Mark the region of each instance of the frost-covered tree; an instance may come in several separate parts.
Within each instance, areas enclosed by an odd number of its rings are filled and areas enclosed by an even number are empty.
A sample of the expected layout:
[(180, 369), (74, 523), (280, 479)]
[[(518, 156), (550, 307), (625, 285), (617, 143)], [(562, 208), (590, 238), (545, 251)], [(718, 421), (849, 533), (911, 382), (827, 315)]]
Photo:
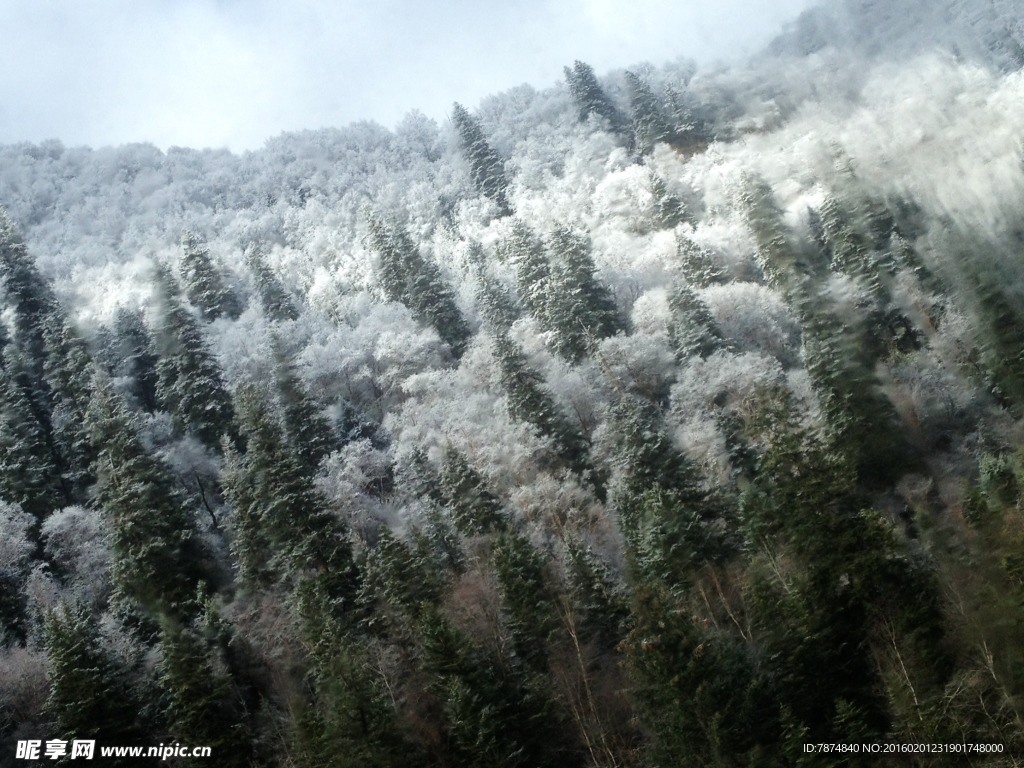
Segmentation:
[(186, 506), (168, 469), (148, 451), (140, 436), (138, 423), (105, 377), (96, 377), (87, 417), (91, 438), (99, 450), (96, 466), (95, 502), (101, 507), (109, 531), (114, 560), (113, 577), (119, 593), (142, 609), (177, 616), (189, 613), (199, 584), (209, 578), (210, 567), (209, 554), (199, 538), (195, 519)]
[(671, 142), (675, 134), (669, 116), (665, 114), (664, 106), (659, 101), (646, 81), (633, 72), (627, 70), (624, 74), (630, 101), (630, 111), (635, 142), (638, 153), (642, 155), (650, 154), (657, 142)]
[(202, 240), (193, 232), (187, 230), (182, 233), (181, 240), (183, 255), (180, 266), (183, 286), (190, 302), (198, 308), (205, 320), (213, 320), (224, 315), (234, 319), (240, 314), (241, 308), (238, 298), (225, 284), (224, 277), (213, 262), (208, 248)]
[(271, 320), (282, 321), (296, 320), (299, 314), (293, 299), (267, 264), (260, 243), (251, 243), (246, 250), (246, 263), (253, 275), (259, 300), (265, 316)]
[(478, 192), (493, 201), (498, 208), (499, 216), (510, 216), (512, 212), (507, 196), (508, 182), (502, 161), (487, 141), (479, 121), (474, 117), (460, 104), (454, 103), (452, 110), (452, 119), (459, 137), (461, 148), (470, 167), (470, 172), (473, 183)]
[(417, 320), (435, 328), (439, 335), (451, 348), (456, 357), (461, 356), (471, 333), (455, 301), (452, 290), (443, 279), (436, 265), (422, 256), (408, 232), (400, 225), (386, 222), (378, 215), (369, 215), (369, 239), (380, 260), (380, 283), (388, 300), (405, 304)]
[(628, 121), (624, 114), (615, 106), (600, 85), (592, 67), (584, 62), (577, 60), (572, 67), (565, 67), (564, 72), (570, 95), (578, 111), (579, 119), (583, 121), (593, 114), (605, 120), (612, 131), (624, 135), (628, 130)]
[(233, 410), (230, 397), (226, 390), (221, 370), (210, 350), (199, 324), (173, 292), (173, 284), (165, 287), (163, 327), (160, 334), (161, 355), (156, 367), (158, 379), (157, 394), (162, 405), (173, 417), (178, 430), (186, 434), (193, 434), (210, 447), (219, 446), (222, 435), (234, 433)]
[(669, 327), (669, 337), (680, 361), (695, 355), (705, 358), (724, 346), (724, 342), (720, 328), (705, 303), (687, 285), (677, 284), (670, 293), (669, 305), (672, 315)]

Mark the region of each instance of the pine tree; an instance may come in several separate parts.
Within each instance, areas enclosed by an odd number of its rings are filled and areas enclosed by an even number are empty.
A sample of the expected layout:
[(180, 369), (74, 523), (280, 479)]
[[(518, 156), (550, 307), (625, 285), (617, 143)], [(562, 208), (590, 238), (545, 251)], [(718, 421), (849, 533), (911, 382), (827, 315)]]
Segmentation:
[(549, 239), (549, 247), (555, 266), (553, 270), (548, 304), (547, 317), (555, 334), (554, 345), (557, 352), (568, 360), (577, 362), (587, 355), (597, 341), (613, 335), (623, 326), (610, 293), (594, 276), (596, 269), (591, 254), (590, 239), (564, 226), (554, 229)]
[(454, 103), (452, 113), (452, 118), (459, 136), (462, 150), (469, 164), (472, 181), (478, 192), (492, 200), (498, 207), (500, 217), (512, 215), (512, 211), (507, 199), (508, 182), (502, 161), (488, 143), (478, 120), (471, 115), (460, 104)]
[(500, 258), (510, 261), (516, 267), (517, 277), (517, 290), (520, 299), (533, 316), (543, 324), (547, 321), (548, 303), (552, 288), (551, 283), (551, 268), (542, 242), (521, 219), (515, 219), (513, 223), (510, 233), (499, 245), (498, 254)]
[[(52, 738), (91, 740), (103, 745), (141, 746), (153, 740), (140, 724), (141, 702), (137, 701), (127, 683), (128, 677), (126, 667), (104, 646), (95, 617), (85, 609), (62, 606), (49, 614), (44, 626), (43, 639), (50, 665), (50, 690), (45, 705), (46, 716), (55, 726)], [(106, 758), (108, 765), (146, 765), (146, 760)]]
[(687, 285), (694, 289), (705, 288), (711, 285), (726, 283), (728, 276), (724, 269), (716, 263), (708, 249), (702, 247), (686, 236), (677, 235), (677, 255), (681, 273)]
[(531, 669), (540, 672), (546, 667), (547, 642), (556, 625), (555, 605), (556, 599), (549, 585), (541, 557), (522, 534), (512, 529), (506, 529), (495, 540), (492, 553), (503, 604), (517, 654)]
[(232, 506), (235, 520), (235, 553), (245, 574), (256, 576), (262, 571), (265, 575), (301, 587), (303, 582), (323, 591), (334, 601), (339, 611), (348, 611), (352, 604), (356, 587), (351, 550), (344, 527), (312, 485), (312, 474), (294, 454), (260, 394), (250, 386), (243, 386), (236, 395), (246, 446), (245, 457), (233, 455), (222, 481)]
[(507, 397), (509, 413), (513, 419), (535, 425), (541, 434), (552, 439), (555, 450), (569, 468), (581, 475), (590, 473), (589, 447), (580, 430), (565, 417), (549, 393), (543, 389), (541, 377), (527, 365), (525, 358), (514, 342), (500, 335), (494, 338), (494, 353), (500, 367), (501, 382)]
[(376, 215), (371, 215), (369, 221), (370, 244), (379, 255), (381, 285), (388, 300), (403, 303), (411, 310), (414, 318), (435, 328), (442, 340), (448, 343), (454, 355), (460, 357), (470, 339), (470, 331), (455, 302), (452, 290), (443, 280), (436, 265), (423, 257), (404, 228), (398, 225), (389, 225)]
[(675, 136), (670, 120), (648, 84), (636, 74), (628, 70), (624, 73), (628, 90), (633, 131), (638, 153), (642, 155), (650, 154), (657, 142), (671, 142)]
[(254, 277), (258, 296), (265, 316), (269, 319), (281, 322), (294, 320), (298, 319), (298, 311), (292, 298), (266, 263), (261, 244), (253, 242), (246, 251), (246, 262)]
[(706, 304), (686, 285), (676, 284), (669, 297), (669, 305), (672, 315), (669, 331), (670, 340), (676, 352), (677, 358), (682, 361), (692, 356), (698, 356), (705, 358), (725, 346), (720, 329)]
[(222, 434), (234, 434), (233, 411), (230, 397), (227, 393), (219, 366), (210, 352), (199, 325), (176, 297), (172, 294), (165, 296), (164, 326), (161, 333), (162, 354), (157, 366), (159, 399), (166, 410), (172, 415), (177, 429), (182, 433), (195, 435), (209, 447), (219, 447)]
[(315, 474), (320, 461), (340, 444), (330, 424), (309, 396), (287, 357), (287, 353), (280, 341), (274, 340), (275, 372), (278, 398), (286, 439), (295, 455), (311, 475)]
[(468, 462), (460, 452), (450, 446), (445, 451), (440, 478), (440, 492), (452, 513), (452, 517), (458, 530), (465, 535), (487, 534), (501, 528), (507, 523), (500, 499), (488, 490), (484, 479)]
[(41, 382), (45, 357), (45, 347), (43, 339), (43, 324), (47, 316), (59, 309), (58, 303), (48, 282), (39, 272), (20, 235), (4, 210), (0, 207), (0, 277), (3, 281), (8, 302), (13, 305), (14, 323), (14, 341), (21, 350), (28, 366), (26, 370), (35, 382)]
[(58, 463), (46, 424), (40, 423), (30, 398), (31, 378), (20, 353), (11, 343), (3, 351), (3, 364), (0, 370), (0, 498), (19, 505), (40, 522), (66, 502), (67, 496), (60, 480)]
[(220, 765), (231, 766), (249, 765), (246, 735), (243, 724), (243, 716), (233, 691), (229, 674), (217, 650), (203, 634), (190, 627), (167, 623), (162, 629), (159, 641), (160, 656), (156, 669), (157, 682), (163, 693), (161, 708), (168, 735), (175, 741), (211, 747)]
[(687, 220), (686, 206), (680, 198), (669, 190), (666, 183), (662, 177), (652, 170), (649, 175), (651, 192), (654, 202), (654, 215), (656, 226), (665, 229), (670, 229)]
[(145, 610), (180, 616), (190, 613), (198, 584), (206, 579), (210, 569), (209, 556), (199, 539), (195, 520), (186, 508), (167, 469), (147, 451), (139, 436), (136, 421), (106, 379), (96, 377), (87, 417), (92, 441), (99, 447), (96, 470), (95, 500), (102, 510), (111, 532), (110, 544), (114, 555), (114, 579), (120, 593)]
[(629, 131), (628, 121), (619, 109), (615, 107), (598, 82), (592, 67), (578, 59), (571, 68), (565, 66), (564, 71), (570, 94), (577, 109), (580, 121), (584, 121), (592, 114), (607, 121), (609, 127), (614, 133), (625, 134)]
[(86, 413), (91, 396), (92, 361), (84, 341), (63, 317), (63, 313), (51, 313), (44, 322), (43, 333), (46, 355), (43, 371), (52, 402), (51, 425), (54, 445), (60, 458), (60, 470), (64, 485), (71, 499), (79, 504), (87, 500), (87, 490), (94, 478), (91, 467), (96, 455), (96, 450), (89, 438), (86, 422)]
[(115, 368), (111, 371), (111, 375), (126, 377), (129, 381), (128, 391), (136, 404), (145, 412), (154, 412), (158, 406), (157, 388), (158, 382), (157, 364), (159, 359), (155, 349), (154, 341), (141, 312), (120, 308), (115, 318), (114, 325), (115, 347), (117, 355)]
[(209, 321), (224, 316), (234, 319), (240, 314), (241, 309), (239, 300), (224, 284), (224, 277), (214, 265), (207, 247), (195, 233), (186, 230), (182, 234), (181, 241), (184, 254), (181, 263), (182, 280), (188, 299), (200, 312), (205, 320)]

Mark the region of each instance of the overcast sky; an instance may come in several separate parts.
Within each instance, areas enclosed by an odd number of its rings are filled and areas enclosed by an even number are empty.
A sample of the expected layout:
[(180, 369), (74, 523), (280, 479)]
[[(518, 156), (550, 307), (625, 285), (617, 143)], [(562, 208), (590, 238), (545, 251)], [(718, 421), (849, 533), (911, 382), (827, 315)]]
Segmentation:
[(754, 51), (813, 0), (452, 0), (418, 3), (407, 0), (49, 0), (0, 0), (0, 143), (57, 138), (69, 145), (101, 146), (146, 140), (164, 149), (172, 145), (253, 149), (281, 131), (342, 125), (369, 118), (390, 127), (414, 108), (441, 120), (454, 100), (474, 108), (483, 97), (526, 82), (543, 89), (562, 78), (562, 66), (578, 58), (592, 64), (598, 73), (644, 61), (660, 63), (686, 55), (703, 63)]

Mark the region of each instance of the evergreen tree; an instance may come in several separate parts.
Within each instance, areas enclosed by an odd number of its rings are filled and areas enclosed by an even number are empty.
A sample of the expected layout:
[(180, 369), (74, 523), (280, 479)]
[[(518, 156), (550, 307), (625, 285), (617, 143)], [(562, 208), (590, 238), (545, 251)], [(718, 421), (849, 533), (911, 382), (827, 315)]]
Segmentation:
[(286, 351), (279, 340), (275, 340), (274, 347), (277, 393), (286, 439), (294, 454), (311, 475), (315, 474), (320, 461), (338, 446), (339, 442), (329, 422), (309, 396), (287, 357)]
[(460, 104), (454, 103), (452, 113), (452, 119), (458, 133), (462, 150), (469, 164), (472, 181), (478, 192), (489, 198), (497, 205), (500, 217), (512, 215), (512, 211), (507, 199), (508, 182), (502, 161), (488, 143), (478, 120), (471, 115)]
[(611, 101), (598, 82), (592, 67), (578, 59), (571, 68), (565, 66), (564, 71), (571, 98), (578, 110), (579, 120), (584, 121), (592, 114), (604, 119), (614, 133), (624, 134), (628, 133), (628, 121), (622, 113)]
[(32, 390), (32, 380), (21, 354), (11, 343), (3, 351), (3, 364), (0, 370), (0, 498), (19, 505), (40, 522), (53, 511), (63, 505), (67, 497), (58, 469), (59, 461), (52, 444), (47, 424), (40, 422), (30, 397)]
[(672, 315), (669, 331), (670, 340), (676, 352), (677, 358), (682, 361), (692, 356), (707, 357), (725, 345), (720, 329), (707, 306), (687, 285), (677, 284), (670, 293), (669, 305)]
[(209, 556), (199, 539), (195, 520), (186, 508), (167, 469), (147, 451), (140, 438), (135, 420), (106, 379), (96, 378), (87, 417), (92, 440), (99, 448), (96, 469), (95, 500), (102, 510), (111, 532), (110, 544), (114, 555), (114, 579), (120, 593), (144, 609), (179, 617), (190, 612), (198, 584), (206, 579), (210, 569)]
[(677, 235), (677, 255), (682, 276), (689, 287), (697, 289), (727, 282), (728, 275), (724, 269), (716, 263), (710, 252), (687, 237), (682, 235)]
[(182, 234), (181, 241), (184, 254), (181, 263), (182, 280), (188, 300), (199, 310), (205, 320), (210, 321), (222, 316), (237, 318), (241, 311), (239, 299), (224, 284), (224, 277), (214, 265), (207, 247), (195, 233), (186, 230)]
[(162, 629), (159, 642), (160, 657), (156, 669), (157, 682), (163, 693), (161, 709), (169, 738), (184, 743), (209, 746), (221, 766), (249, 766), (247, 735), (243, 723), (243, 714), (238, 706), (229, 675), (217, 650), (203, 634), (190, 627), (167, 623)]
[(86, 422), (86, 413), (91, 396), (92, 361), (84, 341), (63, 317), (63, 313), (51, 313), (44, 322), (43, 333), (46, 355), (43, 371), (52, 402), (51, 425), (54, 446), (60, 458), (60, 473), (71, 500), (81, 504), (86, 501), (88, 488), (93, 480), (91, 465), (95, 459), (96, 451), (89, 438)]
[(488, 490), (484, 479), (467, 461), (461, 453), (449, 446), (445, 452), (440, 478), (440, 492), (451, 512), (453, 520), (459, 531), (465, 535), (487, 534), (501, 528), (507, 523), (500, 499)]
[(500, 367), (501, 381), (507, 397), (509, 413), (513, 419), (533, 424), (543, 436), (551, 438), (556, 452), (572, 470), (582, 475), (589, 473), (591, 467), (588, 456), (589, 447), (580, 430), (567, 419), (549, 393), (542, 388), (543, 379), (528, 366), (525, 358), (514, 342), (500, 335), (494, 338), (494, 353)]
[(371, 215), (369, 223), (371, 245), (379, 255), (381, 285), (388, 300), (405, 304), (417, 320), (435, 328), (442, 340), (448, 343), (454, 355), (460, 357), (470, 337), (470, 331), (455, 302), (452, 290), (443, 280), (436, 265), (423, 257), (404, 228), (397, 225), (388, 225), (379, 217)]
[(665, 113), (663, 106), (658, 100), (647, 83), (635, 73), (627, 70), (625, 76), (630, 103), (630, 110), (635, 143), (639, 154), (644, 155), (649, 154), (657, 142), (670, 142), (676, 137), (669, 118)]
[(164, 325), (161, 335), (162, 354), (157, 366), (158, 384), (157, 393), (164, 407), (172, 416), (179, 432), (193, 434), (210, 447), (219, 447), (221, 435), (234, 433), (233, 410), (230, 397), (227, 393), (219, 366), (210, 352), (199, 324), (173, 294), (165, 297)]
[[(44, 712), (56, 727), (52, 737), (64, 739), (95, 740), (98, 745), (142, 746), (153, 741), (140, 722), (141, 702), (137, 701), (128, 684), (127, 668), (103, 644), (95, 617), (82, 608), (76, 609), (62, 606), (49, 614), (44, 626), (43, 639), (50, 665), (50, 689)], [(106, 758), (110, 766), (157, 764), (155, 760)]]
[(158, 357), (155, 350), (154, 341), (141, 312), (121, 308), (115, 317), (114, 330), (117, 367), (110, 371), (112, 375), (126, 377), (129, 382), (128, 391), (137, 405), (145, 412), (154, 412), (158, 406), (157, 390), (159, 377), (157, 371)]
[(512, 529), (506, 529), (495, 540), (492, 553), (507, 623), (511, 632), (517, 655), (533, 670), (540, 672), (545, 670), (548, 638), (556, 627), (555, 596), (549, 585), (541, 557), (522, 534)]
[(351, 550), (344, 527), (312, 485), (312, 473), (293, 453), (262, 397), (251, 385), (239, 389), (237, 400), (246, 446), (244, 458), (233, 454), (223, 480), (225, 491), (232, 505), (235, 521), (235, 552), (244, 573), (254, 577), (261, 573), (300, 587), (306, 581), (311, 588), (322, 589), (342, 612), (351, 608), (356, 586)]
[(533, 316), (544, 324), (547, 320), (548, 303), (552, 288), (551, 281), (551, 268), (542, 242), (521, 219), (515, 219), (508, 237), (500, 243), (498, 249), (498, 257), (512, 262), (517, 271), (517, 290), (520, 299)]
[(269, 319), (277, 321), (288, 321), (297, 319), (299, 314), (294, 302), (277, 277), (266, 263), (261, 244), (253, 242), (246, 251), (246, 262), (254, 277), (257, 293), (265, 316)]
[(654, 215), (656, 226), (665, 229), (670, 229), (687, 220), (686, 206), (680, 198), (669, 190), (663, 178), (652, 170), (649, 175), (651, 193), (654, 200)]
[(59, 310), (58, 302), (48, 282), (39, 272), (20, 235), (4, 210), (0, 207), (0, 277), (3, 281), (8, 302), (12, 305), (14, 318), (14, 341), (21, 350), (27, 365), (26, 370), (38, 387), (42, 388), (43, 364), (46, 357), (43, 336), (43, 324), (48, 315)]
[(556, 335), (554, 345), (559, 354), (574, 362), (581, 360), (593, 347), (598, 340), (613, 335), (622, 328), (622, 323), (610, 293), (594, 276), (596, 269), (591, 254), (590, 239), (566, 227), (559, 227), (550, 235), (549, 246), (555, 265), (552, 276), (547, 313), (548, 319)]

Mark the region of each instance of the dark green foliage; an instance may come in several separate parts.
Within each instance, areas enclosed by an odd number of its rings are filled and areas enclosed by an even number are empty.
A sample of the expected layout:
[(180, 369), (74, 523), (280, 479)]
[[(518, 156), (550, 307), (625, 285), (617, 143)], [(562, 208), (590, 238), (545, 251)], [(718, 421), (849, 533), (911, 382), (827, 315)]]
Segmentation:
[(177, 298), (172, 295), (165, 298), (164, 326), (161, 333), (161, 356), (157, 364), (158, 384), (157, 394), (164, 408), (172, 415), (176, 428), (182, 433), (193, 434), (211, 448), (219, 447), (222, 435), (234, 433), (233, 410), (230, 397), (226, 390), (220, 368), (210, 351), (199, 324)]
[(687, 237), (678, 234), (677, 239), (677, 255), (682, 276), (689, 287), (697, 289), (727, 282), (727, 272), (716, 263), (710, 252)]
[(92, 361), (84, 341), (61, 314), (51, 313), (43, 323), (43, 337), (46, 353), (43, 374), (49, 389), (52, 408), (50, 417), (53, 443), (60, 458), (60, 469), (63, 485), (71, 499), (79, 503), (86, 501), (88, 486), (93, 482), (91, 467), (97, 452), (89, 437), (86, 422), (86, 412), (91, 396)]
[(564, 71), (570, 94), (581, 121), (586, 120), (592, 114), (606, 121), (609, 128), (615, 133), (624, 134), (629, 131), (629, 122), (625, 116), (611, 101), (598, 82), (592, 67), (578, 59), (571, 68), (565, 66)]
[(243, 579), (255, 585), (274, 579), (297, 585), (307, 581), (323, 591), (340, 613), (350, 610), (354, 599), (356, 580), (350, 547), (344, 527), (312, 485), (310, 470), (293, 453), (259, 393), (252, 386), (241, 387), (237, 396), (242, 432), (247, 446), (245, 456), (230, 455), (222, 483), (233, 508), (235, 536), (234, 548)]
[(48, 282), (38, 270), (20, 235), (4, 210), (0, 207), (0, 277), (3, 281), (7, 301), (13, 308), (13, 323), (14, 341), (24, 354), (28, 366), (27, 371), (36, 382), (42, 380), (42, 366), (46, 358), (43, 337), (43, 323), (51, 313), (59, 311), (58, 303)]
[(340, 445), (330, 423), (310, 397), (287, 357), (287, 353), (279, 342), (275, 342), (275, 370), (279, 405), (286, 439), (296, 458), (302, 463), (310, 474), (314, 474), (321, 460)]
[(628, 593), (609, 568), (592, 549), (577, 538), (571, 537), (566, 540), (567, 570), (571, 584), (573, 600), (583, 628), (588, 635), (596, 637), (605, 647), (614, 648), (622, 637), (629, 613)]
[[(50, 738), (96, 740), (98, 745), (144, 745), (152, 742), (152, 737), (143, 729), (139, 715), (141, 705), (132, 694), (127, 667), (104, 646), (95, 617), (83, 610), (61, 606), (48, 616), (44, 627), (43, 642), (50, 664), (50, 689), (45, 708), (46, 716), (55, 726)], [(156, 765), (157, 761), (109, 758), (107, 765)]]
[(508, 237), (499, 244), (498, 252), (500, 257), (513, 263), (517, 271), (517, 289), (520, 300), (533, 316), (544, 324), (547, 320), (549, 297), (552, 291), (551, 278), (551, 268), (542, 242), (522, 220), (515, 219)]
[(126, 392), (134, 406), (146, 412), (154, 412), (159, 406), (157, 394), (158, 379), (157, 368), (158, 358), (153, 338), (141, 312), (122, 307), (117, 312), (112, 330), (101, 329), (96, 349), (97, 361), (101, 363), (113, 379), (124, 379), (122, 390)]
[(443, 341), (447, 342), (456, 358), (462, 355), (471, 333), (455, 302), (451, 288), (444, 282), (436, 265), (423, 257), (403, 227), (388, 223), (372, 214), (369, 219), (369, 237), (371, 246), (377, 251), (380, 261), (380, 283), (388, 300), (405, 304), (418, 321), (434, 327)]
[(718, 326), (706, 304), (686, 285), (676, 284), (669, 296), (669, 305), (672, 315), (669, 331), (670, 340), (678, 358), (682, 361), (692, 356), (707, 357), (726, 345)]
[(181, 263), (182, 282), (188, 299), (200, 312), (203, 318), (208, 321), (224, 316), (234, 319), (242, 312), (238, 297), (225, 286), (224, 277), (214, 265), (210, 256), (209, 250), (196, 234), (186, 230), (182, 234), (181, 241), (184, 254)]
[(198, 584), (208, 578), (209, 557), (199, 539), (195, 519), (186, 508), (167, 469), (147, 451), (139, 436), (136, 421), (106, 380), (97, 377), (88, 412), (88, 422), (92, 441), (99, 447), (96, 469), (95, 501), (100, 507), (111, 531), (110, 545), (114, 555), (114, 579), (119, 592), (144, 610), (179, 616), (190, 612)]
[(547, 641), (556, 624), (555, 606), (556, 598), (550, 587), (542, 559), (522, 533), (508, 528), (495, 539), (492, 552), (495, 571), (499, 584), (508, 627), (512, 635), (516, 653), (530, 669), (541, 671), (546, 667)]
[(670, 116), (666, 114), (664, 106), (658, 99), (645, 81), (633, 72), (627, 70), (624, 74), (630, 101), (630, 113), (637, 152), (642, 155), (650, 154), (657, 142), (671, 142), (675, 137), (675, 131), (672, 125)]
[(466, 460), (464, 456), (452, 447), (448, 447), (445, 453), (440, 476), (440, 493), (450, 510), (454, 522), (459, 531), (465, 535), (473, 535), (489, 533), (504, 526), (507, 522), (500, 499), (488, 490), (484, 479)]
[(287, 321), (296, 320), (299, 315), (293, 299), (267, 264), (264, 258), (262, 247), (259, 243), (253, 243), (246, 250), (246, 262), (254, 278), (258, 297), (265, 316), (271, 320), (280, 321)]
[(3, 365), (0, 371), (0, 498), (19, 505), (40, 522), (65, 501), (65, 489), (61, 483), (57, 457), (54, 452), (46, 424), (40, 422), (30, 398), (32, 384), (22, 356), (11, 344), (3, 350)]
[(542, 435), (552, 439), (555, 450), (570, 468), (582, 475), (590, 471), (589, 447), (579, 428), (567, 419), (549, 393), (542, 388), (543, 379), (529, 367), (525, 358), (514, 342), (502, 335), (494, 338), (494, 353), (500, 366), (501, 382), (507, 396), (509, 412), (513, 419), (534, 424)]
[(591, 254), (591, 245), (588, 238), (567, 227), (559, 227), (551, 234), (548, 245), (553, 264), (546, 315), (548, 323), (556, 335), (554, 341), (556, 351), (570, 361), (579, 361), (591, 351), (599, 340), (613, 335), (624, 327), (610, 292), (595, 277), (596, 270)]
[(439, 601), (444, 584), (431, 553), (422, 545), (426, 542), (420, 537), (412, 549), (385, 528), (381, 530), (376, 548), (369, 553), (366, 569), (365, 582), (377, 596), (393, 609), (415, 619), (429, 606), (434, 605)]
[(478, 120), (471, 115), (460, 104), (454, 103), (452, 110), (452, 120), (458, 133), (462, 150), (470, 167), (471, 178), (477, 191), (490, 199), (497, 205), (500, 216), (510, 216), (512, 211), (507, 199), (508, 182), (502, 161), (489, 144)]
[(159, 642), (160, 658), (156, 668), (156, 679), (163, 693), (161, 707), (169, 741), (210, 746), (221, 766), (249, 766), (248, 752), (250, 735), (246, 732), (238, 697), (232, 686), (228, 671), (212, 638), (207, 637), (205, 632), (208, 616), (202, 616), (195, 627), (168, 624), (163, 627)]
[(680, 198), (669, 190), (664, 179), (652, 170), (650, 176), (650, 188), (654, 203), (654, 216), (656, 225), (660, 228), (670, 229), (687, 220), (686, 206)]

